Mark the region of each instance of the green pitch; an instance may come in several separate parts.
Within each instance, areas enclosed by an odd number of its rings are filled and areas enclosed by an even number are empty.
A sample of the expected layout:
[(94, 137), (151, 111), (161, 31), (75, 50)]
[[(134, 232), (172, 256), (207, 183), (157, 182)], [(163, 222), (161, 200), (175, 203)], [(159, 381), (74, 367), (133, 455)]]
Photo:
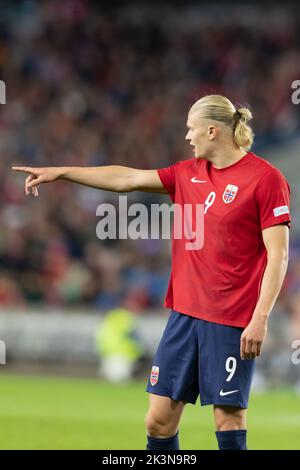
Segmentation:
[[(0, 375), (0, 421), (1, 425), (0, 440), (0, 449), (145, 449), (145, 442), (143, 421), (147, 405), (147, 396), (144, 383), (136, 382), (120, 386), (112, 385), (96, 380)], [(259, 395), (252, 395), (249, 412), (249, 429), (248, 448), (253, 449), (300, 449), (300, 397), (288, 389)], [(212, 407), (200, 407), (198, 403), (194, 406), (187, 405), (180, 428), (181, 449), (216, 449), (216, 443), (212, 415)]]

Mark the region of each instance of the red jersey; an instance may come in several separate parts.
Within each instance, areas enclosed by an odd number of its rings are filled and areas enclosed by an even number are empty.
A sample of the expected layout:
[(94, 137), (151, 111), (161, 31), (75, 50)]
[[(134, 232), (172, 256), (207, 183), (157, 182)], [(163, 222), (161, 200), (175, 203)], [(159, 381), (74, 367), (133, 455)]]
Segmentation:
[(188, 315), (212, 322), (239, 327), (246, 327), (251, 319), (258, 300), (262, 279), (267, 261), (267, 254), (262, 237), (262, 230), (271, 226), (284, 223), (290, 223), (289, 204), (290, 188), (282, 173), (268, 162), (250, 152), (237, 162), (223, 169), (214, 168), (210, 162), (195, 158), (178, 162), (167, 168), (157, 170), (162, 183), (170, 195), (172, 201), (180, 205), (187, 204), (205, 204), (204, 227), (204, 246), (198, 250), (189, 250), (185, 249), (186, 239), (172, 238), (172, 271), (164, 306)]

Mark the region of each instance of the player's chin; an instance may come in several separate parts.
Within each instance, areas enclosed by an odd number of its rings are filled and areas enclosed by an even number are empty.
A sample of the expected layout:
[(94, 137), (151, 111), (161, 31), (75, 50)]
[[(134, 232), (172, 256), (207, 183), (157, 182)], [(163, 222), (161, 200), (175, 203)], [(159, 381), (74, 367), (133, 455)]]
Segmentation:
[(204, 155), (202, 155), (199, 151), (195, 150), (194, 153), (195, 158), (200, 159), (201, 159), (205, 158)]
[(194, 147), (193, 149), (193, 153), (195, 158), (201, 158), (199, 150), (197, 147)]

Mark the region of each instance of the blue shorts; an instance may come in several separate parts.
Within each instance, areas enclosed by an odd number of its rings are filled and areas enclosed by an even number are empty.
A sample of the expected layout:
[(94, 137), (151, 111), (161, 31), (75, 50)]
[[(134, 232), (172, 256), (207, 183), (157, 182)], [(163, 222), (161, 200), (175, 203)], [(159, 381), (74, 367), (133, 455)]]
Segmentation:
[(187, 315), (172, 311), (156, 353), (147, 388), (147, 392), (194, 404), (199, 394), (201, 405), (221, 405), (236, 406), (240, 408), (247, 408), (251, 384), (255, 366), (255, 360), (241, 360), (240, 355), (240, 339), (243, 329), (214, 323), (195, 318)]

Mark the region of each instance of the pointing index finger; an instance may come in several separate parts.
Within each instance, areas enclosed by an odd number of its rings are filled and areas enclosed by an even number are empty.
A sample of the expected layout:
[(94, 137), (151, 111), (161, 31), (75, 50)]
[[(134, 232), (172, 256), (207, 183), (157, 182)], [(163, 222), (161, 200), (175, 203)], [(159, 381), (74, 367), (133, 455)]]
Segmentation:
[(32, 172), (33, 169), (30, 167), (14, 166), (13, 165), (12, 170), (23, 172)]

